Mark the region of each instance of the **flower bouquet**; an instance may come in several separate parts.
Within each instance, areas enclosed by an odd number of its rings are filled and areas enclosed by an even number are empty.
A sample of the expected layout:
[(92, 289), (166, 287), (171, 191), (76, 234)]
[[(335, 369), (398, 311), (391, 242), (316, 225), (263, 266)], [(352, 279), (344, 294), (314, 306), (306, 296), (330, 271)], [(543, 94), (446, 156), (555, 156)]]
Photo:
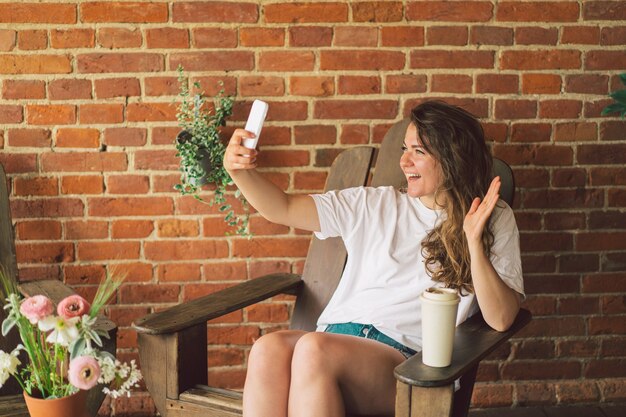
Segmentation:
[[(18, 381), (25, 393), (32, 397), (48, 400), (70, 396), (82, 390), (89, 390), (99, 383), (105, 385), (103, 392), (115, 398), (124, 395), (130, 395), (130, 389), (137, 386), (142, 377), (133, 359), (130, 364), (122, 363), (109, 353), (98, 349), (103, 347), (102, 337), (109, 337), (106, 331), (97, 328), (96, 323), (98, 314), (126, 277), (113, 278), (108, 274), (99, 287), (91, 304), (79, 295), (71, 295), (62, 300), (55, 309), (51, 300), (45, 296), (39, 295), (23, 298), (20, 294), (15, 283), (0, 269), (0, 298), (5, 301), (4, 308), (8, 313), (0, 328), (4, 337), (16, 326), (22, 342), (10, 353), (0, 350), (0, 388), (11, 375)], [(28, 364), (21, 364), (22, 352), (26, 352)]]

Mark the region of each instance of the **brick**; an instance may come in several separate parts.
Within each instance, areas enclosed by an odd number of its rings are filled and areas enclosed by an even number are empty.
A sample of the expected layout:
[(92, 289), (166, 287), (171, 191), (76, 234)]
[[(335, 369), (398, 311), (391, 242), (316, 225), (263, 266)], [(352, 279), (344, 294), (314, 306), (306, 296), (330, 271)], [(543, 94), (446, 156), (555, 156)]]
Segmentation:
[(463, 93), (471, 93), (472, 89), (473, 81), (471, 76), (467, 75), (441, 74), (433, 74), (431, 81), (431, 91), (434, 92)]
[(585, 70), (620, 70), (626, 67), (626, 51), (603, 51), (600, 50), (596, 51), (590, 51), (585, 53)]
[(340, 46), (363, 47), (376, 47), (378, 44), (378, 28), (368, 27), (347, 26), (345, 27), (341, 26), (335, 28), (333, 46)]
[(562, 82), (560, 75), (544, 74), (522, 74), (522, 92), (526, 94), (560, 94)]
[[(308, 116), (308, 106), (306, 101), (283, 101), (279, 102), (268, 102), (269, 106), (269, 109), (266, 121), (272, 121), (305, 120)], [(234, 104), (232, 120), (237, 121), (246, 121), (252, 105), (252, 101), (248, 101), (246, 102), (239, 102)], [(269, 135), (265, 137), (269, 139)]]
[(240, 280), (246, 279), (246, 270), (247, 266), (245, 261), (221, 261), (217, 263), (204, 263), (202, 269), (205, 282), (206, 281)]
[(266, 150), (258, 156), (259, 165), (265, 167), (297, 167), (310, 165), (310, 155), (308, 151), (286, 151), (278, 150), (274, 151), (270, 150)]
[(513, 44), (513, 36), (514, 32), (512, 28), (504, 27), (484, 26), (472, 26), (470, 29), (470, 34), (469, 41), (471, 44), (486, 45), (500, 45), (505, 46)]
[(590, 174), (590, 184), (594, 186), (601, 185), (626, 185), (626, 168), (615, 168), (604, 167), (600, 168), (590, 168), (589, 172)]
[(103, 47), (108, 49), (129, 48), (136, 48), (142, 46), (142, 36), (141, 31), (137, 28), (103, 28), (98, 29), (97, 38), (98, 44)]
[(94, 80), (94, 84), (95, 94), (97, 98), (101, 99), (119, 97), (139, 96), (141, 94), (139, 80), (136, 78), (110, 78), (106, 79), (102, 79)]
[(194, 28), (192, 31), (192, 45), (197, 48), (235, 48), (238, 44), (238, 35), (236, 30), (223, 28)]
[[(525, 142), (529, 143), (534, 142), (546, 142), (550, 141), (552, 132), (552, 126), (548, 123), (514, 123), (511, 128), (511, 142)], [(563, 157), (567, 157), (567, 152), (562, 152), (552, 148), (553, 154), (559, 154)], [(536, 149), (528, 149), (531, 153), (536, 151)]]
[(175, 155), (176, 153), (175, 148), (171, 150), (155, 150), (137, 151), (135, 155), (134, 168), (140, 170), (178, 170), (179, 160)]
[(10, 55), (4, 54), (0, 56), (0, 74), (67, 74), (73, 71), (70, 57), (67, 55), (31, 54), (25, 55)]
[(26, 118), (28, 123), (32, 125), (55, 125), (74, 124), (76, 121), (76, 107), (73, 105), (26, 105)]
[(95, 29), (57, 29), (55, 30), (51, 30), (50, 35), (50, 44), (52, 48), (59, 49), (86, 48), (93, 48), (95, 45)]
[(583, 16), (584, 20), (626, 20), (626, 7), (621, 1), (594, 1), (590, 2), (586, 2), (583, 6)]
[(292, 257), (305, 257), (308, 249), (309, 243), (308, 238), (260, 238), (253, 240), (238, 240), (234, 241), (233, 251), (233, 255), (239, 257), (271, 257), (275, 256)]
[(423, 46), (425, 43), (424, 27), (413, 27), (399, 26), (397, 27), (385, 27), (381, 28), (381, 42), (382, 46)]
[(484, 22), (490, 20), (493, 15), (493, 5), (487, 1), (463, 1), (455, 2), (455, 7), (451, 7), (446, 1), (426, 1), (422, 2), (412, 2), (407, 4), (405, 13), (408, 21), (442, 21), (465, 22)]
[(56, 178), (50, 177), (21, 178), (19, 177), (14, 179), (13, 188), (13, 192), (18, 196), (54, 196), (58, 195), (58, 182)]
[[(583, 297), (575, 296), (573, 297), (564, 297), (559, 299), (558, 310), (559, 314), (564, 315), (596, 314), (600, 314), (599, 301), (598, 297)], [(567, 268), (569, 271), (565, 271), (566, 268), (563, 268), (563, 260), (561, 257), (559, 268), (566, 272), (575, 272), (576, 269), (586, 269), (584, 268)], [(569, 258), (575, 257), (573, 256)]]
[(281, 4), (270, 4), (264, 5), (264, 12), (265, 22), (270, 23), (305, 23), (328, 22), (348, 22), (348, 5), (339, 3), (295, 3), (289, 4), (283, 3)]
[(107, 192), (111, 194), (131, 194), (135, 195), (140, 194), (148, 194), (150, 187), (149, 176), (139, 175), (130, 175), (126, 174), (124, 175), (112, 175), (108, 177), (106, 184)]
[(239, 325), (234, 326), (224, 326), (208, 332), (208, 343), (213, 345), (232, 344), (237, 345), (250, 344), (260, 336), (259, 328), (256, 326), (244, 325), (246, 326)]
[(24, 119), (24, 111), (22, 106), (5, 105), (0, 105), (0, 123), (21, 123)]
[(581, 117), (582, 109), (582, 102), (575, 100), (544, 100), (539, 102), (539, 118), (559, 118), (563, 119), (565, 118), (576, 119)]
[(231, 23), (256, 23), (259, 18), (259, 8), (257, 4), (253, 3), (232, 3), (221, 1), (204, 1), (202, 2), (177, 2), (173, 4), (172, 11), (172, 18), (173, 22), (208, 22)]
[[(604, 202), (604, 196), (602, 191), (595, 189), (585, 190), (554, 189), (550, 190), (542, 190), (530, 191), (524, 197), (524, 201), (525, 207), (532, 208), (543, 208), (547, 207), (554, 208), (567, 208), (590, 207), (602, 207)], [(564, 201), (559, 201), (564, 198), (569, 200)]]
[(285, 43), (285, 30), (281, 28), (250, 27), (249, 27), (242, 27), (239, 31), (239, 35), (241, 46), (283, 46)]
[(250, 220), (250, 227), (251, 233), (255, 236), (260, 236), (267, 235), (265, 236), (285, 235), (289, 233), (290, 229), (289, 227), (270, 222), (261, 217), (252, 217)]
[(608, 93), (608, 89), (609, 77), (605, 75), (587, 74), (580, 74), (576, 75), (565, 76), (565, 91), (569, 93), (578, 93), (587, 94), (604, 95)]
[(46, 97), (45, 86), (45, 82), (40, 80), (7, 80), (2, 83), (2, 97), (5, 99), (42, 99)]
[(127, 105), (127, 117), (128, 121), (136, 122), (151, 121), (175, 121), (177, 109), (172, 103), (131, 103)]
[(370, 50), (332, 50), (328, 51), (324, 50), (320, 54), (320, 69), (325, 70), (400, 70), (404, 68), (405, 64), (405, 55), (403, 52)]
[(102, 22), (127, 23), (147, 23), (166, 22), (168, 19), (168, 5), (165, 3), (153, 3), (121, 1), (119, 2), (93, 2), (83, 3), (79, 4), (80, 10), (81, 21), (85, 23), (98, 23)]
[(173, 214), (173, 202), (171, 198), (165, 197), (146, 197), (106, 198), (92, 198), (89, 202), (89, 215), (97, 217), (116, 216), (149, 216)]
[(290, 94), (294, 95), (313, 96), (317, 97), (333, 95), (335, 91), (334, 78), (321, 76), (317, 77), (313, 76), (294, 76), (289, 78), (289, 86)]
[(589, 145), (585, 144), (577, 147), (577, 162), (584, 164), (621, 164), (626, 163), (626, 144), (615, 144), (610, 146), (602, 145)]
[(104, 221), (90, 221), (74, 220), (65, 222), (64, 229), (65, 227), (65, 238), (73, 240), (83, 240), (104, 239), (108, 238), (108, 222)]
[(623, 42), (623, 40), (626, 36), (626, 27), (606, 27), (602, 29), (600, 35), (600, 45), (621, 45)]
[(19, 241), (16, 245), (16, 257), (18, 263), (51, 263), (74, 262), (74, 247), (72, 243), (57, 242), (51, 243), (36, 243), (20, 244)]
[(559, 36), (557, 28), (526, 27), (518, 27), (515, 32), (515, 43), (521, 45), (556, 45), (558, 41), (558, 36)]
[(495, 117), (499, 119), (522, 119), (535, 118), (537, 114), (537, 102), (530, 100), (518, 100), (498, 99), (495, 103)]
[(579, 8), (578, 4), (567, 2), (546, 1), (542, 2), (537, 1), (528, 3), (504, 1), (499, 3), (496, 15), (496, 20), (500, 21), (523, 22), (573, 22), (578, 20), (579, 14)]
[[(598, 381), (599, 387), (602, 393), (603, 398), (607, 401), (624, 401), (626, 398), (626, 377), (621, 379), (606, 379)], [(614, 414), (617, 416), (618, 414)]]
[(187, 71), (217, 71), (252, 70), (254, 67), (254, 53), (250, 51), (212, 51), (208, 52), (171, 53), (169, 63), (169, 68), (176, 68), (180, 65)]
[(391, 94), (414, 93), (421, 93), (426, 91), (427, 79), (426, 75), (418, 75), (408, 74), (404, 75), (387, 75), (385, 82), (385, 92)]
[(401, 2), (393, 1), (369, 1), (365, 2), (355, 3), (351, 4), (352, 12), (352, 20), (358, 22), (394, 22), (401, 21), (403, 17), (403, 6)]
[(146, 72), (153, 72), (162, 71), (164, 67), (163, 55), (155, 53), (87, 53), (76, 55), (77, 71), (80, 73), (109, 73)]
[(258, 67), (259, 71), (308, 71), (313, 70), (315, 63), (315, 54), (310, 51), (269, 51), (260, 53)]
[[(572, 236), (565, 233), (545, 232), (547, 233), (520, 233), (520, 243), (524, 251), (530, 252), (545, 251), (549, 250), (549, 245), (555, 245), (551, 248), (557, 247), (561, 249), (561, 250), (572, 249)], [(543, 193), (542, 191), (538, 191), (538, 193)]]
[(245, 97), (248, 96), (258, 97), (263, 96), (284, 96), (285, 90), (284, 81), (282, 77), (262, 76), (243, 76), (239, 78), (239, 90), (241, 95)]
[(580, 362), (562, 360), (564, 361), (550, 361), (550, 366), (546, 366), (546, 361), (519, 361), (503, 364), (502, 371), (502, 377), (506, 379), (520, 380), (535, 379), (573, 379), (581, 377), (581, 366)]
[(78, 242), (77, 247), (77, 258), (82, 261), (107, 260), (134, 259), (139, 258), (140, 250), (140, 242), (125, 242), (117, 241), (115, 242)]
[(193, 220), (159, 220), (157, 223), (157, 233), (158, 237), (170, 238), (191, 237), (195, 237), (199, 235), (199, 226), (197, 221)]
[(427, 45), (445, 45), (462, 46), (467, 45), (468, 39), (468, 27), (450, 26), (434, 26), (428, 28), (426, 33)]
[(314, 117), (318, 119), (395, 119), (398, 114), (398, 103), (394, 100), (378, 100), (374, 101), (360, 100), (319, 100), (315, 103), (314, 112)]
[(500, 60), (500, 68), (506, 70), (534, 70), (557, 69), (580, 69), (582, 63), (581, 52), (576, 50), (544, 50), (534, 51), (530, 50), (522, 51), (511, 50), (502, 52)]
[(154, 226), (152, 220), (113, 220), (111, 228), (111, 236), (113, 239), (146, 238), (150, 236), (154, 230)]
[(592, 232), (588, 233), (582, 233), (576, 236), (576, 250), (581, 251), (591, 251), (614, 250), (621, 250), (626, 248), (626, 232), (606, 233), (599, 233)]
[(62, 230), (60, 221), (42, 220), (34, 220), (36, 221), (18, 222), (16, 225), (16, 232), (18, 240), (60, 240)]
[(115, 323), (119, 326), (131, 326), (133, 322), (147, 315), (150, 311), (149, 307), (131, 307), (125, 306), (121, 307), (117, 306), (110, 306), (109, 309), (109, 313), (108, 317)]
[(259, 303), (245, 309), (249, 323), (281, 323), (288, 322), (289, 318), (289, 311), (286, 304)]
[(337, 136), (337, 131), (335, 126), (331, 125), (307, 125), (305, 126), (296, 126), (294, 129), (294, 136), (295, 144), (332, 144), (336, 142)]
[(161, 265), (157, 268), (158, 280), (160, 282), (180, 282), (199, 281), (201, 277), (201, 269), (199, 264), (190, 264), (186, 263), (182, 264), (178, 264)]
[(524, 340), (516, 346), (514, 357), (517, 360), (522, 359), (534, 359), (538, 358), (547, 359), (554, 358), (555, 354), (555, 348), (554, 341), (540, 340)]
[(144, 146), (147, 142), (147, 133), (145, 128), (108, 128), (104, 130), (104, 143), (108, 146)]
[(18, 48), (22, 50), (42, 50), (47, 48), (48, 42), (48, 38), (47, 31), (43, 30), (23, 30), (18, 32)]
[[(180, 131), (180, 127), (154, 127), (151, 132), (151, 144), (156, 145), (158, 144), (169, 145), (173, 144), (173, 142), (177, 135)], [(135, 134), (132, 132), (128, 132), (128, 135), (132, 136)]]
[(596, 360), (592, 359), (587, 365), (583, 376), (588, 379), (597, 378), (626, 377), (626, 359), (598, 359)]
[(89, 172), (112, 171), (126, 171), (128, 164), (126, 154), (121, 152), (91, 153), (71, 152), (73, 153), (47, 153), (40, 156), (41, 161), (42, 172)]
[(177, 240), (175, 241), (146, 241), (144, 244), (144, 255), (147, 260), (158, 261), (167, 261), (172, 259), (183, 260), (204, 260), (208, 258), (226, 258), (229, 253), (227, 241), (207, 240)]
[(76, 216), (80, 217), (84, 215), (84, 204), (80, 199), (66, 198), (50, 198), (26, 200), (20, 200), (14, 201), (11, 205), (11, 211), (14, 219), (26, 218), (31, 219), (54, 217), (69, 217)]
[(582, 283), (582, 293), (611, 293), (613, 292), (618, 293), (626, 291), (626, 276), (622, 273), (599, 273), (583, 276)]
[(593, 211), (589, 213), (589, 228), (593, 230), (606, 229), (618, 229), (626, 227), (623, 223), (623, 213), (617, 210), (603, 211)]
[(556, 187), (583, 187), (586, 185), (586, 181), (587, 175), (585, 169), (571, 168), (563, 168), (561, 169), (555, 169), (552, 173), (552, 184)]
[(333, 29), (329, 27), (323, 27), (307, 26), (297, 27), (289, 27), (289, 46), (294, 47), (309, 47), (330, 46), (332, 41), (333, 33)]
[(61, 128), (57, 132), (55, 142), (55, 147), (84, 148), (100, 148), (100, 132), (96, 129)]
[(80, 124), (101, 124), (122, 123), (124, 120), (124, 108), (123, 104), (83, 104), (79, 106)]
[[(626, 313), (626, 296), (622, 295), (610, 295), (606, 296), (601, 296), (601, 312), (604, 314), (619, 314)], [(611, 356), (621, 356), (620, 352), (623, 352), (623, 347), (620, 345), (617, 346), (613, 345), (609, 342), (605, 344), (606, 340), (603, 343), (602, 351), (607, 354), (611, 353)]]
[(7, 3), (5, 4), (0, 4), (0, 23), (52, 23), (69, 24), (76, 23), (76, 5), (72, 4), (32, 3), (22, 4), (24, 3), (17, 3), (15, 4)]
[(123, 303), (154, 303), (179, 302), (180, 286), (176, 284), (160, 284), (149, 284), (125, 285), (120, 288), (120, 301)]
[(80, 175), (78, 176), (65, 176), (61, 177), (61, 194), (102, 194), (104, 191), (103, 177), (96, 175)]
[(208, 357), (208, 367), (213, 368), (222, 366), (234, 366), (243, 365), (245, 356), (243, 350), (234, 348), (209, 348)]
[(497, 384), (478, 384), (473, 391), (471, 403), (476, 407), (490, 407), (507, 406), (511, 404), (513, 400), (513, 385), (499, 383)]
[(187, 29), (171, 28), (165, 27), (167, 28), (161, 28), (147, 29), (145, 33), (146, 45), (149, 48), (163, 48), (167, 49), (171, 48), (182, 49), (189, 48), (189, 32)]
[(554, 137), (556, 141), (570, 141), (575, 142), (596, 141), (598, 138), (598, 129), (596, 123), (584, 122), (572, 122), (570, 123), (560, 123), (556, 124), (555, 133)]
[(381, 82), (380, 77), (376, 76), (339, 76), (338, 83), (338, 94), (354, 95), (371, 94), (379, 94), (381, 91)]
[(5, 52), (12, 51), (15, 47), (17, 43), (17, 33), (13, 30), (2, 29), (0, 32), (0, 51)]
[(211, 77), (195, 77), (191, 79), (191, 82), (194, 83), (198, 82), (207, 96), (211, 95), (215, 96), (219, 94), (221, 90), (224, 90), (224, 93), (228, 95), (233, 95), (233, 96), (237, 94), (237, 79), (233, 77), (209, 76)]
[(16, 147), (50, 147), (51, 143), (51, 134), (50, 130), (44, 129), (32, 129), (12, 129), (8, 131), (8, 145)]
[(559, 340), (557, 343), (557, 356), (562, 357), (595, 357), (599, 351), (599, 341), (593, 339), (579, 340), (573, 339), (575, 340)]
[(561, 43), (564, 44), (597, 45), (600, 43), (600, 28), (591, 26), (567, 26), (562, 28)]
[(522, 406), (533, 406), (555, 404), (557, 400), (556, 395), (556, 390), (554, 384), (550, 383), (542, 383), (535, 382), (531, 383), (526, 383), (516, 386), (516, 391), (518, 403)]
[(494, 53), (491, 51), (467, 51), (419, 50), (413, 50), (410, 55), (410, 68), (416, 69), (429, 68), (449, 68), (453, 69), (462, 68), (494, 68)]
[(623, 134), (626, 124), (622, 121), (608, 121), (600, 123), (600, 140), (603, 141), (623, 140), (624, 138)]
[(476, 92), (479, 93), (515, 94), (519, 92), (519, 78), (517, 75), (509, 74), (479, 74), (476, 78)]
[(618, 316), (614, 317), (591, 317), (588, 319), (589, 333), (591, 335), (605, 335), (626, 334), (626, 322), (623, 318), (623, 316)]

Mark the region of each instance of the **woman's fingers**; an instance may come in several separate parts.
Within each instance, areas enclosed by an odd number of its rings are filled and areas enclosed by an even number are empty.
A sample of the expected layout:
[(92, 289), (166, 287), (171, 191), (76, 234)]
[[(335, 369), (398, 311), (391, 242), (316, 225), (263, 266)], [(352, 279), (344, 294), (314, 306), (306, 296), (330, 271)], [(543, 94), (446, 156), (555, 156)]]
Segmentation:
[(227, 170), (246, 169), (251, 169), (256, 167), (256, 159), (258, 152), (254, 149), (250, 149), (243, 146), (242, 143), (243, 139), (254, 138), (253, 134), (243, 129), (236, 129), (233, 133), (226, 149), (224, 156), (224, 165)]

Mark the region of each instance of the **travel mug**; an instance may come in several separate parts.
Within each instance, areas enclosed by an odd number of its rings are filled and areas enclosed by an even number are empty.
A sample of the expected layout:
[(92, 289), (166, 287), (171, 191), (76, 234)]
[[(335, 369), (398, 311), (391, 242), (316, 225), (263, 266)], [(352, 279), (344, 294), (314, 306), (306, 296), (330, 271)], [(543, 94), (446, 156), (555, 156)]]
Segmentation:
[(456, 320), (458, 305), (460, 301), (460, 297), (455, 289), (431, 287), (423, 292), (420, 298), (422, 306), (422, 360), (425, 365), (436, 367), (445, 367), (451, 364), (453, 344), (456, 325)]

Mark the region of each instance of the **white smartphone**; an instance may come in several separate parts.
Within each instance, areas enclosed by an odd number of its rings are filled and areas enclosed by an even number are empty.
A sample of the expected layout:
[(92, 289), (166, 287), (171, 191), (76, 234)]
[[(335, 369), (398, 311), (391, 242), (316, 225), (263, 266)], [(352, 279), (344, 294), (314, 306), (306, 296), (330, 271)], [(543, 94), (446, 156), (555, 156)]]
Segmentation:
[(260, 100), (254, 100), (247, 122), (245, 126), (245, 130), (255, 134), (255, 138), (243, 139), (243, 146), (244, 146), (250, 149), (255, 149), (266, 117), (269, 105), (265, 102)]

